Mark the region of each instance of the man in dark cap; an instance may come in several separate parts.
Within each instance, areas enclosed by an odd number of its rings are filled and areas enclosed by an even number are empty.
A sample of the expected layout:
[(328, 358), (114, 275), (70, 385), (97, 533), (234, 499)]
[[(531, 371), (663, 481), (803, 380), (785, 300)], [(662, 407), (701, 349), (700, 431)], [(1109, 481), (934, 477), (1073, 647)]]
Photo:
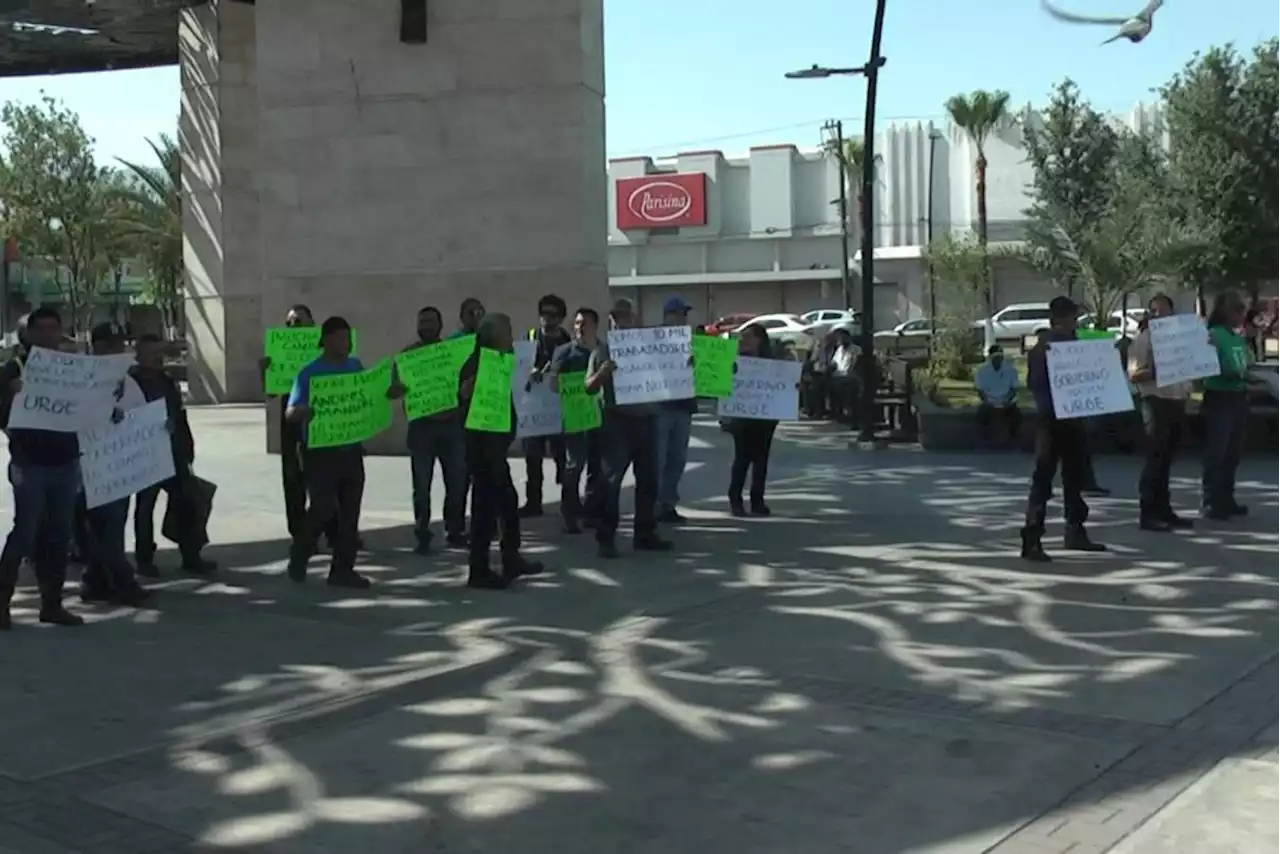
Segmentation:
[(1105, 547), (1090, 540), (1085, 529), (1089, 509), (1081, 494), (1087, 477), (1084, 425), (1081, 419), (1058, 419), (1055, 414), (1046, 353), (1057, 342), (1076, 341), (1076, 322), (1081, 310), (1069, 297), (1058, 296), (1049, 303), (1050, 327), (1048, 332), (1027, 355), (1027, 383), (1034, 396), (1038, 414), (1035, 438), (1035, 461), (1026, 508), (1025, 524), (1021, 532), (1023, 558), (1037, 562), (1048, 562), (1050, 558), (1041, 546), (1046, 514), (1055, 476), (1060, 466), (1066, 526), (1064, 549), (1091, 552), (1105, 551)]

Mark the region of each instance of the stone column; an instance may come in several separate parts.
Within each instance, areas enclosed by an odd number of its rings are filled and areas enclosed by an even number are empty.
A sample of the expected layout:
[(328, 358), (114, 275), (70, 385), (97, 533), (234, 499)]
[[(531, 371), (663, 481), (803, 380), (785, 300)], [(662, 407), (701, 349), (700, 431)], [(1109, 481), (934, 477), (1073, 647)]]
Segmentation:
[[(343, 314), (360, 332), (360, 355), (369, 365), (413, 340), (416, 311), (425, 305), (437, 305), (452, 328), (463, 297), (478, 296), (490, 310), (511, 314), (519, 333), (535, 319), (538, 296), (557, 292), (572, 309), (581, 304), (607, 309), (606, 230), (601, 0), (429, 0), (429, 36), (425, 46), (399, 42), (399, 0), (274, 0), (257, 5), (257, 33), (263, 318), (280, 318), (291, 303), (306, 302), (318, 318)], [(403, 449), (402, 425), (373, 442), (373, 450), (392, 453)]]
[(257, 110), (254, 6), (229, 0), (213, 0), (205, 5), (182, 9), (179, 27), (181, 90), (180, 143), (182, 150), (184, 261), (186, 269), (185, 316), (189, 346), (188, 381), (190, 396), (197, 403), (247, 402), (261, 400), (261, 384), (255, 362), (261, 355), (262, 328), (259, 219), (255, 175), (257, 159)]

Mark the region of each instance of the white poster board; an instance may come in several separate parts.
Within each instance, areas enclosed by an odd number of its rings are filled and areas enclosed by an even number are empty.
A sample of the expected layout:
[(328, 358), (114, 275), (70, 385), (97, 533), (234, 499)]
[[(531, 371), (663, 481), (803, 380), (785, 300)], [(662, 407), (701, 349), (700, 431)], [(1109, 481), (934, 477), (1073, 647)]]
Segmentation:
[(1114, 339), (1087, 339), (1075, 341), (1055, 341), (1050, 344), (1046, 353), (1048, 374), (1055, 415), (1060, 419), (1083, 418), (1133, 410), (1134, 406), (1131, 390)]
[(91, 509), (132, 495), (144, 489), (173, 477), (176, 473), (169, 432), (166, 424), (168, 416), (165, 401), (161, 399), (125, 412), (123, 420), (84, 431), (80, 434), (81, 456), (81, 471), (87, 507)]
[(1166, 317), (1150, 319), (1149, 323), (1156, 383), (1159, 388), (1212, 376), (1216, 376), (1221, 372), (1217, 351), (1210, 341), (1206, 326), (1200, 318), (1190, 314), (1178, 314)]
[(107, 423), (116, 404), (116, 392), (134, 361), (133, 354), (102, 356), (68, 353), (36, 347), (31, 350), (22, 371), (22, 390), (15, 396), (8, 425), (10, 429), (27, 429), (74, 433)]
[(610, 358), (616, 365), (613, 381), (615, 401), (619, 405), (689, 399), (694, 397), (694, 379), (692, 363), (692, 329), (686, 325), (648, 328), (609, 330), (607, 340)]
[(718, 415), (722, 418), (733, 418), (775, 420), (797, 420), (799, 416), (799, 392), (797, 387), (801, 377), (801, 363), (791, 360), (739, 357), (733, 381), (733, 393), (728, 397), (718, 401)]
[(523, 340), (514, 343), (515, 363), (512, 387), (513, 403), (517, 419), (516, 438), (523, 438), (561, 434), (562, 424), (560, 398), (545, 380), (540, 382), (530, 382), (529, 377), (536, 363), (537, 341)]

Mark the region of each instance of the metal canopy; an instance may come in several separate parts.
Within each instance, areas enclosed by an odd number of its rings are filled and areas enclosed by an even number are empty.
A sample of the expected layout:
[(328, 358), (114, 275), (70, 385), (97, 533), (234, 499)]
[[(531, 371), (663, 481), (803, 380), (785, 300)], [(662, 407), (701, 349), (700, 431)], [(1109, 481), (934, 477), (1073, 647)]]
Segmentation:
[(0, 77), (22, 76), (139, 68), (175, 64), (178, 60), (177, 34), (179, 11), (182, 7), (199, 5), (206, 0), (0, 0)]

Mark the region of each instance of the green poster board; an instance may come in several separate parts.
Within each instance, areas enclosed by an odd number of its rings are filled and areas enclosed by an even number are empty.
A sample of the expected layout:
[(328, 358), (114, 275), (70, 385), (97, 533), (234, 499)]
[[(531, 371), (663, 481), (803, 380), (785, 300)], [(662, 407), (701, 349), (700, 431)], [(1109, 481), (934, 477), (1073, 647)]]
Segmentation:
[(307, 447), (314, 449), (352, 445), (368, 440), (389, 427), (392, 419), (391, 406), (387, 396), (392, 377), (391, 360), (384, 359), (371, 369), (354, 373), (312, 376), (309, 382), (309, 404), (313, 414), (307, 428)]
[(475, 348), (475, 336), (468, 335), (433, 344), (417, 347), (398, 354), (395, 358), (396, 371), (400, 384), (405, 387), (404, 409), (407, 419), (414, 420), (454, 409), (458, 406), (459, 372)]
[(733, 394), (733, 368), (738, 354), (738, 341), (731, 339), (724, 339), (714, 336), (696, 334), (691, 338), (694, 363), (694, 376), (695, 396), (707, 398), (726, 398)]
[(585, 388), (585, 372), (558, 375), (557, 379), (564, 434), (582, 433), (600, 427), (602, 423), (602, 415), (597, 396), (589, 394)]
[(475, 384), (465, 425), (466, 429), (481, 432), (508, 433), (512, 431), (512, 386), (515, 362), (514, 354), (481, 348)]
[[(265, 392), (269, 395), (286, 395), (290, 393), (294, 381), (303, 367), (320, 355), (320, 327), (276, 327), (265, 330), (264, 355), (271, 361), (264, 375)], [(351, 330), (352, 354), (356, 352), (357, 332)]]

